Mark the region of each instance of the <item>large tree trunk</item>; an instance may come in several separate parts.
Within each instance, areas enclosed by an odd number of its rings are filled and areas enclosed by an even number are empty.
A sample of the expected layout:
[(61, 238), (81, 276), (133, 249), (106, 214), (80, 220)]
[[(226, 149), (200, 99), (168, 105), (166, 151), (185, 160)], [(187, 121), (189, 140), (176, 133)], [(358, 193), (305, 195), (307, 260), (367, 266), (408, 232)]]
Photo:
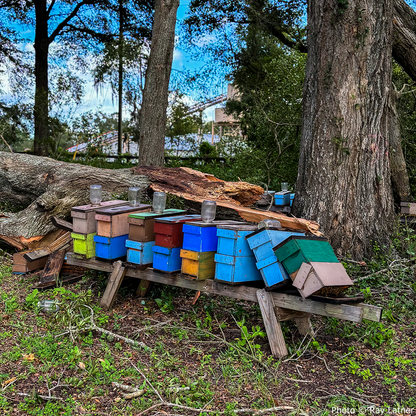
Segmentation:
[(393, 57), (403, 68), (408, 75), (416, 82), (416, 12), (403, 0), (394, 0), (394, 16), (393, 23), (394, 27), (393, 34)]
[(0, 152), (0, 202), (27, 207), (16, 214), (0, 214), (0, 238), (19, 249), (36, 247), (43, 244), (44, 236), (55, 230), (50, 218), (55, 216), (64, 219), (69, 219), (72, 206), (89, 204), (89, 185), (94, 184), (102, 184), (104, 200), (114, 199), (115, 195), (125, 194), (129, 186), (140, 186), (149, 190), (164, 191), (182, 198), (187, 208), (199, 211), (201, 202), (206, 199), (215, 199), (219, 208), (219, 218), (237, 218), (256, 223), (265, 218), (279, 219), (285, 227), (309, 231), (316, 233), (319, 226), (313, 222), (285, 216), (279, 213), (255, 210), (247, 208), (262, 197), (264, 190), (260, 187), (244, 182), (226, 182), (209, 175), (186, 168), (163, 168), (103, 169), (57, 161), (52, 159), (27, 155)]
[(411, 193), (408, 174), (405, 160), (401, 144), (400, 123), (399, 115), (397, 109), (398, 101), (400, 98), (401, 93), (392, 87), (389, 98), (390, 122), (390, 142), (389, 140), (390, 147), (389, 151), (392, 183), (393, 189), (393, 193), (395, 200), (398, 204), (404, 201), (410, 201), (411, 197)]
[(318, 221), (338, 253), (351, 253), (355, 258), (371, 255), (374, 241), (381, 245), (388, 243), (393, 221), (393, 208), (388, 151), (389, 147), (389, 133), (388, 100), (391, 83), (392, 23), (392, 3), (388, 0), (353, 0), (342, 3), (335, 0), (310, 0), (308, 6), (308, 53), (303, 101), (303, 124), (297, 190), (294, 206), (294, 214)]
[(179, 5), (179, 0), (156, 0), (151, 46), (148, 65), (146, 73), (142, 107), (141, 112), (140, 133), (139, 150), (139, 164), (142, 166), (164, 166), (164, 160), (165, 134), (166, 127), (169, 86), (173, 55), (177, 9)]
[(47, 0), (39, 0), (35, 2), (36, 24), (34, 48), (35, 48), (35, 94), (34, 117), (35, 124), (34, 139), (34, 152), (38, 155), (44, 155), (48, 154), (48, 135), (49, 131), (48, 126), (49, 102), (48, 73), (48, 51), (49, 47), (48, 28), (48, 23)]

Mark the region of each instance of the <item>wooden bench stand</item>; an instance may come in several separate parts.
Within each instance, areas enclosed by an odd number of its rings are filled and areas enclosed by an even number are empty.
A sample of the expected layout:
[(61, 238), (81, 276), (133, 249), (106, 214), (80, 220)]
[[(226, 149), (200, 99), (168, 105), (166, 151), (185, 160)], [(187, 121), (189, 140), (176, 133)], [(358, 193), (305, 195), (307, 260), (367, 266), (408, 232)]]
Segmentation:
[(333, 304), (304, 299), (299, 296), (276, 292), (268, 292), (264, 290), (248, 286), (234, 286), (223, 284), (211, 279), (198, 281), (186, 277), (180, 274), (169, 274), (156, 271), (150, 268), (146, 269), (133, 268), (122, 262), (118, 261), (113, 264), (95, 259), (96, 258), (86, 260), (77, 258), (68, 253), (67, 258), (68, 264), (112, 273), (100, 304), (104, 309), (110, 309), (124, 276), (140, 279), (139, 288), (136, 294), (142, 294), (151, 282), (155, 282), (202, 292), (206, 292), (237, 299), (255, 302), (259, 304), (273, 356), (281, 358), (288, 354), (282, 331), (279, 322), (293, 319), (296, 324), (301, 335), (309, 334), (313, 336), (313, 330), (310, 319), (311, 314), (332, 317), (359, 323), (364, 319), (379, 322), (381, 318), (382, 308), (361, 303), (356, 305), (342, 304)]

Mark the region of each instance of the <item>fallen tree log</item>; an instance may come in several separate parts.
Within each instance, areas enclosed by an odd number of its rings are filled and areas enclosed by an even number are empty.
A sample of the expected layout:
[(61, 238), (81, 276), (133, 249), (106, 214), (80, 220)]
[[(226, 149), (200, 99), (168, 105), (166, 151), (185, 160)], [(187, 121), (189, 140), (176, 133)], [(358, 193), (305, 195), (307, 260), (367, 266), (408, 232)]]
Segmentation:
[(182, 198), (197, 210), (204, 199), (214, 199), (223, 210), (223, 216), (237, 216), (251, 222), (258, 222), (265, 218), (275, 218), (281, 221), (282, 225), (290, 228), (308, 230), (316, 233), (318, 225), (314, 222), (288, 217), (278, 213), (254, 210), (249, 208), (263, 195), (263, 188), (244, 182), (227, 182), (206, 174), (186, 168), (154, 168), (144, 167), (129, 169), (104, 169), (58, 161), (48, 158), (29, 155), (0, 152), (0, 203), (11, 205), (24, 206), (22, 210), (16, 213), (0, 213), (0, 238), (18, 249), (43, 247), (54, 241), (60, 234), (62, 230), (57, 230), (52, 221), (53, 217), (69, 220), (72, 207), (89, 203), (89, 185), (100, 184), (103, 188), (103, 200), (118, 198), (127, 191), (129, 186), (140, 186), (151, 191), (164, 191)]

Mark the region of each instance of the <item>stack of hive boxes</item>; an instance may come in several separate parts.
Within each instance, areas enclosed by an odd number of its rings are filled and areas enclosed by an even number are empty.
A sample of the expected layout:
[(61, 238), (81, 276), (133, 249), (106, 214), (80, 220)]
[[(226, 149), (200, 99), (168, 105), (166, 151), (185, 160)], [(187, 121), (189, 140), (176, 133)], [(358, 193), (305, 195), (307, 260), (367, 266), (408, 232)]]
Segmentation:
[(95, 218), (97, 221), (97, 235), (94, 236), (94, 241), (96, 245), (96, 257), (109, 260), (119, 259), (127, 255), (126, 241), (129, 233), (129, 227), (128, 218), (130, 214), (140, 212), (152, 210), (150, 205), (141, 204), (133, 207), (129, 206), (123, 206), (107, 208), (101, 208), (96, 210)]
[(261, 281), (262, 277), (256, 267), (256, 260), (245, 238), (248, 235), (257, 229), (257, 226), (241, 224), (239, 225), (224, 225), (218, 226), (217, 233), (218, 240), (217, 253), (215, 256), (215, 279), (219, 281), (234, 284), (240, 284), (246, 282)]
[(153, 252), (153, 269), (169, 272), (175, 272), (181, 270), (181, 260), (180, 253), (183, 243), (183, 232), (182, 228), (184, 223), (188, 221), (197, 221), (201, 220), (201, 215), (185, 215), (181, 216), (178, 216), (162, 218), (156, 218), (154, 224), (155, 244), (152, 248)]
[(97, 206), (91, 205), (78, 206), (71, 209), (71, 216), (73, 219), (73, 232), (70, 234), (73, 239), (73, 250), (76, 255), (85, 259), (91, 258), (95, 256), (95, 246), (94, 237), (97, 231), (97, 221), (95, 217), (97, 209), (110, 208), (126, 205), (127, 201), (117, 200), (110, 201), (102, 202)]
[(217, 247), (216, 226), (211, 223), (195, 222), (188, 222), (183, 225), (184, 238), (183, 241), (183, 249), (179, 252), (182, 259), (181, 270), (182, 273), (196, 278), (198, 280), (202, 280), (214, 277), (215, 273), (214, 258)]
[(286, 231), (280, 229), (266, 228), (262, 228), (246, 236), (247, 242), (257, 261), (256, 265), (267, 288), (271, 289), (279, 287), (291, 282), (291, 281), (286, 271), (283, 266), (278, 260), (274, 252), (273, 248), (284, 241), (292, 235), (302, 236), (305, 234)]
[(127, 261), (136, 264), (143, 266), (150, 266), (153, 262), (153, 248), (155, 244), (155, 236), (154, 227), (155, 219), (179, 215), (183, 214), (187, 211), (176, 209), (167, 209), (160, 213), (153, 212), (155, 211), (134, 213), (129, 215), (128, 219), (129, 227), (129, 235), (126, 241), (127, 253)]

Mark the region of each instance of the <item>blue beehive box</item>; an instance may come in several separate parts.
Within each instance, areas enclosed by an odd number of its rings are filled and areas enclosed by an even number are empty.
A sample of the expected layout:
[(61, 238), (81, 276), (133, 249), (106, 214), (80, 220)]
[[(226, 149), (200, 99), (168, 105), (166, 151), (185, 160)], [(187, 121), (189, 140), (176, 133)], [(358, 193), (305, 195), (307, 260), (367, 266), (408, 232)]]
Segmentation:
[(256, 231), (246, 236), (246, 239), (257, 260), (260, 261), (268, 257), (275, 256), (274, 253), (273, 248), (288, 238), (293, 235), (304, 236), (303, 233), (292, 232), (274, 229), (267, 228), (263, 228)]
[(264, 228), (250, 234), (246, 238), (249, 246), (252, 250), (257, 261), (256, 265), (261, 274), (267, 288), (275, 288), (283, 285), (291, 281), (290, 278), (280, 262), (278, 262), (273, 250), (276, 245), (293, 235), (303, 236), (304, 234), (300, 233)]
[(241, 284), (246, 282), (261, 281), (262, 277), (256, 266), (255, 257), (253, 256), (245, 256), (241, 257), (237, 256), (231, 256), (219, 254), (216, 254), (214, 258), (215, 262), (215, 280), (232, 284)]
[(153, 246), (153, 269), (169, 272), (181, 271), (181, 260), (180, 254), (181, 248), (170, 248), (158, 246)]
[(155, 241), (145, 242), (140, 242), (127, 239), (126, 241), (127, 253), (127, 261), (131, 263), (142, 265), (149, 265), (153, 263), (153, 251), (152, 249), (155, 244)]
[(183, 227), (184, 238), (183, 239), (183, 249), (188, 250), (199, 252), (216, 251), (217, 247), (217, 236), (216, 234), (217, 230), (216, 226), (203, 226), (188, 224), (184, 224)]
[(276, 192), (274, 196), (275, 201), (275, 205), (280, 206), (285, 206), (290, 204), (290, 192), (288, 191), (279, 191), (281, 192)]
[(234, 221), (223, 221), (219, 220), (208, 223), (200, 222), (188, 222), (183, 225), (183, 231), (184, 235), (183, 240), (183, 249), (199, 252), (217, 251), (217, 245), (218, 241), (217, 232), (217, 226), (224, 225), (241, 225), (245, 223)]
[(217, 228), (218, 245), (217, 243), (217, 253), (220, 254), (234, 256), (253, 256), (253, 252), (249, 246), (247, 241), (245, 237), (250, 234), (257, 230), (257, 226), (247, 225), (222, 225)]
[(127, 255), (126, 241), (128, 237), (128, 234), (115, 237), (106, 237), (97, 235), (93, 237), (96, 244), (96, 250), (95, 254), (97, 258), (98, 257), (110, 260), (117, 259), (123, 257)]
[(295, 193), (291, 193), (293, 194), (290, 194), (290, 206), (292, 206), (295, 195)]
[(288, 274), (282, 264), (277, 260), (276, 256), (271, 256), (256, 263), (257, 270), (259, 270), (265, 284), (268, 289), (273, 289), (284, 285), (290, 282), (291, 280)]

